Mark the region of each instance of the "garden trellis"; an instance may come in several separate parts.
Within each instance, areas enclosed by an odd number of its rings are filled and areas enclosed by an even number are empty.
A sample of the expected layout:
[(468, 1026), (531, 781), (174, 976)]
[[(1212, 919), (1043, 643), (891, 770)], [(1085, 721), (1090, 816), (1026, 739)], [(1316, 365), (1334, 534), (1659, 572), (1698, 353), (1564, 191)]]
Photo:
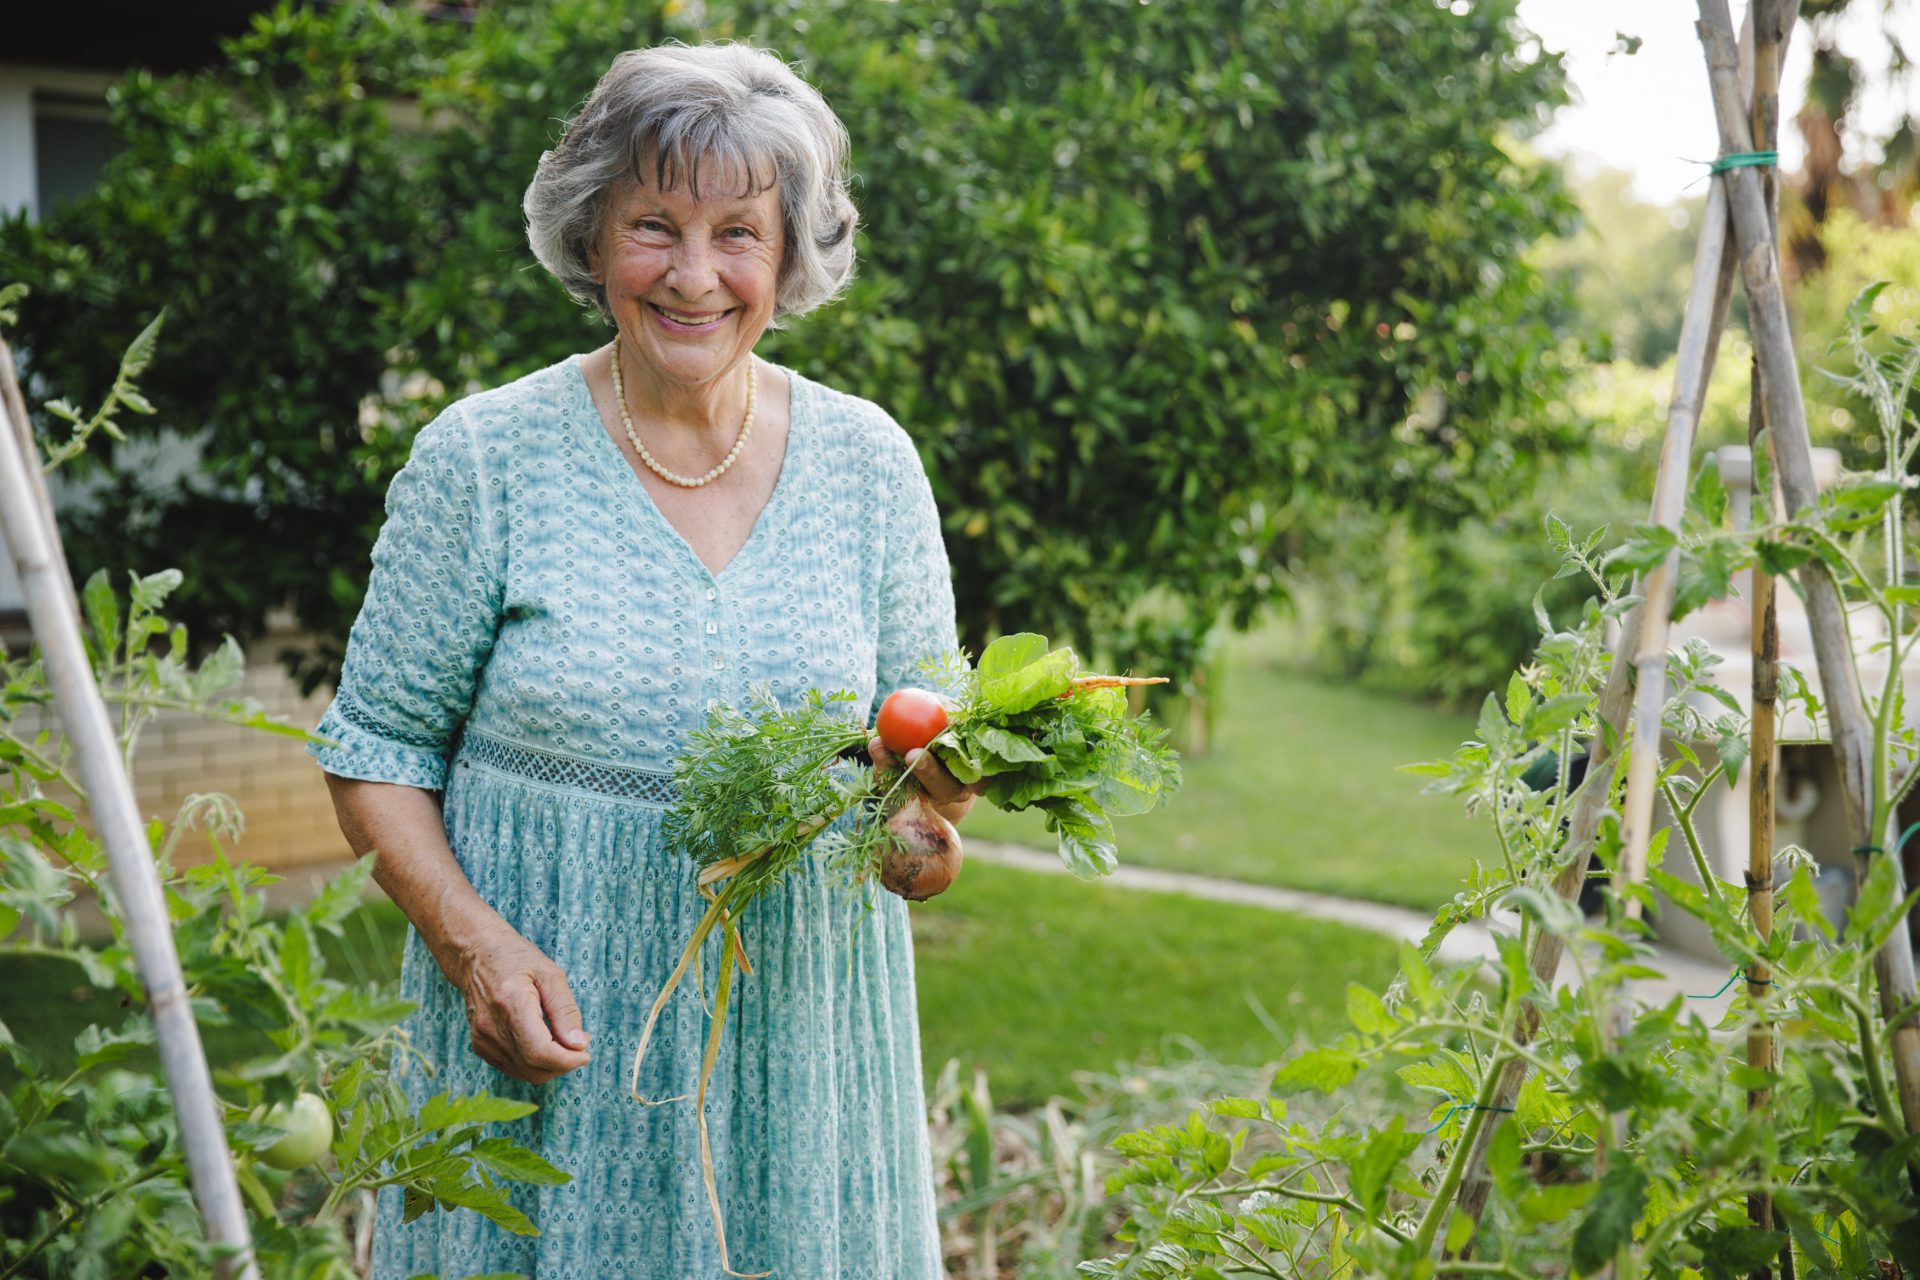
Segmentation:
[[(1678, 537), (1696, 428), (1724, 322), (1736, 263), (1746, 288), (1754, 348), (1751, 434), (1756, 504), (1770, 502), (1760, 450), (1771, 450), (1788, 510), (1811, 508), (1818, 502), (1807, 422), (1781, 288), (1770, 179), (1763, 178), (1755, 147), (1777, 129), (1778, 64), (1795, 16), (1796, 0), (1754, 0), (1750, 14), (1752, 99), (1742, 92), (1727, 0), (1698, 0), (1699, 22), (1723, 156), (1741, 162), (1716, 164), (1693, 267), (1651, 521)], [(1641, 583), (1643, 602), (1626, 620), (1600, 707), (1602, 730), (1596, 737), (1555, 890), (1565, 899), (1577, 898), (1600, 827), (1621, 740), (1629, 745), (1622, 874), (1635, 883), (1645, 874), (1657, 782), (1669, 628), (1678, 558), (1677, 546)], [(1895, 803), (1913, 779), (1892, 783), (1889, 760), (1876, 753), (1840, 592), (1826, 563), (1815, 557), (1800, 571), (1854, 850), (1862, 859), (1897, 850)], [(1756, 564), (1754, 621), (1753, 822), (1748, 873), (1752, 916), (1763, 937), (1771, 932), (1773, 699), (1777, 656), (1776, 616), (1763, 567)], [(1888, 1020), (1899, 1106), (1907, 1132), (1920, 1132), (1920, 1026), (1915, 1025), (1915, 982), (1910, 931), (1903, 915), (1874, 957), (1880, 1012)], [(1528, 1069), (1525, 1059), (1511, 1058), (1468, 1121), (1466, 1162), (1459, 1177), (1459, 1209), (1478, 1222), (1490, 1190), (1485, 1158), (1497, 1115), (1517, 1099)], [(1543, 930), (1530, 957), (1535, 980), (1550, 984), (1563, 956), (1562, 939)], [(1772, 1041), (1763, 1021), (1749, 1040), (1750, 1064), (1772, 1063)], [(1749, 996), (1761, 1007), (1768, 998), (1768, 972), (1756, 965), (1747, 972)], [(1882, 710), (1893, 696), (1901, 665), (1890, 661)], [(1531, 1013), (1513, 1031), (1522, 1044), (1532, 1035)], [(1772, 1222), (1767, 1204), (1753, 1204), (1756, 1225)]]
[(131, 783), (79, 629), (80, 612), (39, 465), (39, 456), (7, 346), (0, 341), (0, 525), (23, 588), (34, 633), (108, 858), (120, 915), (146, 991), (159, 1057), (165, 1074), (196, 1199), (221, 1277), (257, 1280), (249, 1228), (229, 1152), (226, 1131), (173, 942), (171, 923)]

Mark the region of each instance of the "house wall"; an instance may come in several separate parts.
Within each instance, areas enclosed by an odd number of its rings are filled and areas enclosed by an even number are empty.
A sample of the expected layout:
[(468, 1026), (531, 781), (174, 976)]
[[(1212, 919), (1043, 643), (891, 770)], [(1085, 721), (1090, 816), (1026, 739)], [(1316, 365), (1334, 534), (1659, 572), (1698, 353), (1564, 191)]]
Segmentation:
[[(83, 169), (97, 167), (110, 143), (106, 125), (106, 92), (117, 77), (109, 73), (0, 61), (0, 210), (12, 215), (25, 207), (34, 218), (45, 217), (56, 199), (77, 192), (92, 175)], [(37, 134), (78, 149), (57, 155), (40, 155)], [(77, 131), (66, 126), (93, 123), (95, 128)], [(42, 191), (43, 178), (53, 189)]]

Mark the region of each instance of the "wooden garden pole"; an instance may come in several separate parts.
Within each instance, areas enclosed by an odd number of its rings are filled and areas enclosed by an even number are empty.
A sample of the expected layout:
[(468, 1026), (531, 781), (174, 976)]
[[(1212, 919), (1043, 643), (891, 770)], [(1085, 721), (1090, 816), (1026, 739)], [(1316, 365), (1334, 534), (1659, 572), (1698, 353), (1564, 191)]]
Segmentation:
[[(1684, 517), (1697, 427), (1710, 380), (1731, 287), (1730, 255), (1725, 251), (1728, 234), (1724, 195), (1717, 210), (1710, 200), (1695, 258), (1651, 512), (1651, 522), (1678, 535)], [(1641, 583), (1640, 630), (1633, 660), (1634, 690), (1622, 827), (1626, 842), (1619, 874), (1628, 886), (1639, 887), (1646, 877), (1661, 756), (1662, 716), (1666, 700), (1666, 668), (1680, 551), (1675, 547)], [(1605, 1173), (1608, 1150), (1625, 1144), (1628, 1117), (1615, 1112), (1596, 1144), (1595, 1177)], [(1624, 911), (1629, 920), (1640, 920), (1644, 908), (1638, 895), (1625, 898)], [(1610, 1025), (1599, 1028), (1605, 1044), (1611, 1048), (1623, 1026)], [(1624, 1005), (1612, 1011), (1614, 1024), (1623, 1024), (1632, 1016)], [(1611, 1276), (1615, 1269), (1610, 1263), (1603, 1274)]]
[[(1650, 521), (1677, 533), (1684, 513), (1694, 435), (1713, 368), (1731, 294), (1736, 259), (1726, 249), (1731, 234), (1726, 193), (1716, 182), (1709, 193), (1685, 309), (1672, 397)], [(1654, 743), (1656, 750), (1632, 754), (1625, 798), (1623, 874), (1634, 885), (1645, 879), (1659, 764), (1660, 713), (1665, 701), (1665, 662), (1669, 645), (1672, 603), (1679, 558), (1676, 549), (1640, 584), (1647, 616), (1634, 659), (1636, 677), (1632, 741)], [(1779, 0), (1752, 0), (1740, 53), (1746, 54), (1760, 17), (1768, 23), (1767, 56), (1778, 60), (1792, 22), (1778, 19)], [(1763, 94), (1777, 120), (1777, 61), (1760, 77), (1762, 44), (1755, 38), (1752, 63), (1741, 57), (1739, 79), (1752, 82), (1754, 110), (1759, 112)], [(1708, 322), (1694, 349), (1689, 348), (1689, 327), (1699, 315)], [(1640, 901), (1630, 898), (1625, 907), (1630, 919), (1641, 917)], [(1712, 303), (1706, 303), (1707, 277), (1713, 278)]]
[[(1659, 523), (1662, 512), (1672, 510), (1675, 529), (1687, 486), (1684, 477), (1669, 474), (1676, 465), (1684, 473), (1730, 302), (1734, 264), (1729, 242), (1727, 197), (1722, 184), (1714, 183), (1709, 191), (1694, 259), (1676, 365), (1676, 380), (1650, 518)], [(1590, 745), (1588, 767), (1572, 813), (1561, 871), (1554, 881), (1553, 892), (1570, 901), (1578, 897), (1611, 795), (1619, 754), (1633, 707), (1635, 657), (1643, 651), (1645, 604), (1628, 613), (1596, 711), (1597, 731)], [(1492, 1184), (1486, 1173), (1486, 1156), (1496, 1125), (1471, 1122), (1462, 1140), (1471, 1145), (1455, 1202), (1456, 1208), (1477, 1223), (1482, 1218)], [(1529, 957), (1533, 981), (1544, 986), (1552, 984), (1564, 954), (1562, 939), (1544, 930), (1536, 936)], [(1526, 1075), (1526, 1063), (1509, 1059), (1489, 1094), (1489, 1106), (1473, 1115), (1499, 1114), (1514, 1107)], [(1538, 1013), (1526, 1006), (1511, 1034), (1518, 1043), (1529, 1043), (1538, 1028)]]
[[(1666, 511), (1676, 528), (1686, 489), (1684, 475), (1672, 477), (1673, 468), (1685, 469), (1730, 296), (1730, 272), (1724, 199), (1710, 193), (1694, 264), (1676, 371), (1676, 383), (1652, 514), (1657, 523)], [(1598, 730), (1590, 745), (1587, 771), (1571, 816), (1563, 866), (1553, 890), (1568, 901), (1578, 898), (1611, 794), (1618, 758), (1633, 708), (1635, 657), (1643, 651), (1647, 606), (1643, 603), (1627, 615), (1597, 708)], [(1477, 1222), (1481, 1218), (1491, 1186), (1484, 1163), (1495, 1125), (1470, 1123), (1466, 1140), (1472, 1144), (1455, 1206)], [(1559, 936), (1541, 930), (1532, 944), (1529, 966), (1535, 982), (1549, 987), (1558, 971), (1565, 948)], [(1526, 1063), (1511, 1058), (1501, 1071), (1488, 1106), (1474, 1115), (1511, 1111), (1526, 1076)], [(1538, 1015), (1529, 1005), (1512, 1033), (1517, 1042), (1528, 1043), (1537, 1030)]]
[[(1794, 511), (1815, 506), (1817, 497), (1808, 430), (1778, 271), (1777, 254), (1760, 176), (1750, 168), (1733, 168), (1720, 175), (1719, 185), (1728, 190), (1768, 423), (1788, 508)], [(1802, 568), (1801, 575), (1847, 813), (1850, 837), (1859, 849), (1893, 849), (1891, 791), (1887, 762), (1876, 759), (1874, 729), (1866, 714), (1843, 604), (1835, 581), (1823, 562), (1816, 559)], [(1698, 29), (1706, 54), (1723, 155), (1751, 151), (1752, 135), (1740, 96), (1727, 0), (1698, 0)], [(1904, 915), (1873, 959), (1882, 1016), (1891, 1020), (1915, 1001), (1915, 980), (1910, 932)], [(1908, 1133), (1920, 1128), (1920, 1029), (1911, 1013), (1889, 1027), (1899, 1105)], [(1902, 899), (1905, 891), (1898, 858), (1891, 857)]]
[(72, 743), (91, 814), (103, 840), (127, 941), (146, 992), (159, 1056), (174, 1107), (180, 1140), (218, 1275), (257, 1280), (248, 1223), (230, 1159), (223, 1119), (189, 1002), (152, 853), (106, 706), (94, 679), (79, 628), (79, 612), (7, 346), (0, 341), (0, 526), (23, 587), (31, 623), (66, 733)]
[[(1763, 945), (1773, 932), (1773, 848), (1775, 835), (1776, 715), (1778, 672), (1777, 606), (1772, 576), (1757, 562), (1751, 572), (1751, 694), (1749, 760), (1749, 853), (1747, 873), (1748, 912)], [(1768, 151), (1777, 147), (1779, 69), (1786, 32), (1795, 19), (1799, 0), (1752, 0), (1751, 18), (1754, 35), (1753, 82), (1749, 123), (1757, 146)], [(1746, 967), (1748, 1002), (1754, 1013), (1746, 1043), (1747, 1064), (1753, 1070), (1771, 1072), (1775, 1065), (1775, 1043), (1770, 1011), (1771, 969), (1762, 961)], [(1762, 486), (1760, 460), (1770, 447), (1757, 351), (1750, 368), (1749, 450), (1750, 510), (1756, 520), (1772, 506), (1771, 481)], [(1773, 1197), (1762, 1191), (1749, 1196), (1749, 1219), (1758, 1230), (1771, 1231), (1774, 1225)], [(1771, 239), (1777, 245), (1777, 184), (1772, 166), (1761, 170)], [(1764, 1124), (1770, 1111), (1771, 1089), (1757, 1088), (1748, 1091), (1748, 1111)], [(1763, 1264), (1750, 1273), (1751, 1280), (1770, 1280), (1773, 1268)]]

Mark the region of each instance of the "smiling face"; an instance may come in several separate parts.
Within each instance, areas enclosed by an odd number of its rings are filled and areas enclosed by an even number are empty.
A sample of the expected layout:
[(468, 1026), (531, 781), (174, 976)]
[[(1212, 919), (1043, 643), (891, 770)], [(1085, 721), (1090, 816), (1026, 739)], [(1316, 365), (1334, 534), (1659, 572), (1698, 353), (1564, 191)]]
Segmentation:
[(737, 174), (721, 173), (701, 183), (701, 198), (694, 197), (685, 181), (665, 190), (651, 181), (627, 184), (611, 193), (597, 244), (588, 251), (589, 265), (606, 290), (608, 306), (633, 357), (663, 382), (688, 390), (709, 386), (746, 359), (772, 320), (783, 245), (783, 226), (777, 186), (746, 197)]

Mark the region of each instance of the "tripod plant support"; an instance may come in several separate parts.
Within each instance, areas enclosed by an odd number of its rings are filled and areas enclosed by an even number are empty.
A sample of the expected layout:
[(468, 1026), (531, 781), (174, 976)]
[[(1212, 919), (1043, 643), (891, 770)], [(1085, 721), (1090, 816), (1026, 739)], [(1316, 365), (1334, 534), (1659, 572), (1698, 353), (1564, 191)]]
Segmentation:
[[(1650, 522), (1677, 532), (1683, 513), (1696, 432), (1729, 307), (1735, 270), (1725, 186), (1715, 181), (1709, 191), (1691, 271), (1655, 493), (1650, 506)], [(1635, 709), (1636, 676), (1654, 680), (1664, 690), (1667, 617), (1672, 601), (1672, 558), (1665, 567), (1665, 607), (1660, 611), (1658, 661), (1646, 662), (1648, 603), (1634, 607), (1623, 622), (1614, 658), (1596, 710), (1597, 732), (1590, 746), (1587, 771), (1573, 807), (1560, 870), (1552, 890), (1565, 901), (1577, 900), (1615, 787), (1617, 767)], [(1507, 1058), (1490, 1095), (1491, 1109), (1473, 1113), (1462, 1139), (1464, 1163), (1455, 1208), (1478, 1224), (1492, 1189), (1486, 1159), (1496, 1127), (1489, 1118), (1516, 1104), (1528, 1071), (1524, 1059)], [(1530, 971), (1537, 985), (1550, 988), (1564, 956), (1564, 941), (1551, 930), (1536, 933), (1529, 956)], [(1530, 1043), (1539, 1023), (1534, 1009), (1524, 1005), (1509, 1033), (1520, 1044)], [(1655, 742), (1662, 695), (1651, 701)], [(1636, 594), (1651, 599), (1650, 580), (1637, 585)], [(1642, 840), (1640, 870), (1643, 876), (1646, 845)], [(1652, 785), (1646, 785), (1650, 815)], [(1632, 876), (1630, 851), (1625, 875)]]
[(79, 627), (79, 612), (8, 347), (0, 341), (0, 526), (24, 591), (30, 620), (108, 859), (112, 885), (129, 944), (146, 991), (160, 1059), (176, 1115), (179, 1138), (219, 1276), (257, 1280), (249, 1228), (231, 1160), (222, 1115), (189, 1002), (153, 857), (101, 692), (95, 682)]
[[(1731, 168), (1718, 176), (1727, 189), (1746, 292), (1766, 416), (1788, 509), (1801, 510), (1818, 503), (1809, 434), (1778, 269), (1777, 252), (1760, 174), (1749, 168)], [(1895, 849), (1891, 762), (1877, 744), (1875, 725), (1867, 716), (1840, 590), (1823, 561), (1813, 560), (1800, 570), (1851, 836), (1857, 850)], [(1751, 151), (1754, 142), (1739, 90), (1727, 0), (1698, 0), (1700, 37), (1705, 48), (1723, 154)], [(1891, 1018), (1914, 1005), (1915, 979), (1910, 931), (1903, 915), (1873, 959), (1881, 1016)], [(1920, 1028), (1908, 1011), (1890, 1029), (1895, 1085), (1906, 1131), (1920, 1131)], [(1899, 662), (1889, 661), (1883, 713), (1900, 680)]]

